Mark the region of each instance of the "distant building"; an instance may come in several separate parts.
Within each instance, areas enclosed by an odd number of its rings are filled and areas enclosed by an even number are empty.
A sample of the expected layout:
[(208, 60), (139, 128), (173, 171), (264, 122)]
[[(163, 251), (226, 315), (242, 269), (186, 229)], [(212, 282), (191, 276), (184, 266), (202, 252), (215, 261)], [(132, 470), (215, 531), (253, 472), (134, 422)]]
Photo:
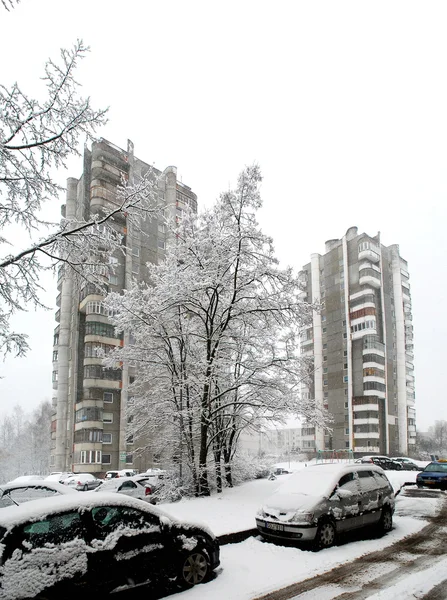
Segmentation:
[[(59, 270), (56, 320), (58, 324), (54, 333), (53, 364), (53, 401), (51, 466), (53, 470), (100, 473), (107, 470), (130, 467), (147, 469), (151, 456), (135, 458), (132, 425), (127, 416), (127, 406), (133, 401), (128, 392), (128, 385), (136, 374), (126, 366), (121, 369), (104, 369), (98, 347), (105, 353), (129, 341), (116, 335), (102, 304), (104, 298), (95, 287), (89, 284), (80, 287), (69, 273), (65, 274), (63, 266)], [(91, 152), (85, 149), (83, 171), (80, 179), (68, 178), (66, 201), (62, 212), (68, 217), (87, 218), (116, 206), (116, 190), (122, 179), (133, 181), (144, 175), (151, 166), (134, 156), (132, 142), (125, 151), (103, 139), (93, 145)], [(125, 214), (121, 212), (114, 217), (113, 226), (123, 237), (124, 251), (108, 258), (114, 272), (104, 268), (109, 291), (120, 291), (128, 287), (133, 279), (144, 280), (144, 265), (148, 262), (157, 263), (164, 252), (166, 240), (165, 226), (155, 219), (142, 221), (140, 232), (132, 229)], [(158, 177), (158, 202), (176, 219), (181, 219), (183, 207), (188, 206), (197, 212), (197, 198), (190, 188), (178, 181), (175, 167), (168, 167), (162, 172), (154, 170)]]
[(381, 244), (379, 234), (372, 237), (351, 227), (343, 238), (326, 241), (325, 255), (312, 254), (310, 263), (304, 266), (299, 277), (306, 288), (301, 297), (324, 304), (321, 314), (314, 314), (313, 321), (304, 331), (301, 338), (301, 353), (313, 359), (308, 378), (301, 390), (303, 397), (314, 399), (317, 405), (327, 408), (334, 418), (331, 435), (325, 435), (322, 429), (315, 432), (315, 449), (322, 450), (351, 449), (358, 454), (376, 453), (405, 455), (414, 448), (416, 440), (415, 411), (415, 392), (413, 358), (413, 328), (408, 264), (400, 255), (398, 245), (385, 246)]

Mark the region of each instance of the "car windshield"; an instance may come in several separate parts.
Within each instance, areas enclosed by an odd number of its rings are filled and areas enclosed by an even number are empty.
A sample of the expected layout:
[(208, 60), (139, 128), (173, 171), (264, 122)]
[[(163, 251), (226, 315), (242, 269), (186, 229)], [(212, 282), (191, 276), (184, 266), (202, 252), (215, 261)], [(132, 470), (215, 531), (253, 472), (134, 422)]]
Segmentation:
[(447, 472), (447, 463), (434, 463), (429, 465), (425, 468), (425, 472)]

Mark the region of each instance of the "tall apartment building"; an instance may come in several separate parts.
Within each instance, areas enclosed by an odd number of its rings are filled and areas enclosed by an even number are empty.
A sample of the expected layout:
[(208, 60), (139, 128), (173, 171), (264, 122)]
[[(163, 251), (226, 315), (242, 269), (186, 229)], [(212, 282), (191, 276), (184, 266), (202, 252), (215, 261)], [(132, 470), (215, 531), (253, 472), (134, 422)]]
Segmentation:
[[(59, 271), (56, 322), (53, 352), (53, 386), (52, 449), (51, 462), (53, 470), (98, 473), (131, 465), (139, 469), (148, 467), (147, 461), (133, 457), (134, 443), (131, 424), (127, 416), (127, 407), (133, 400), (128, 394), (128, 385), (136, 374), (125, 366), (120, 369), (105, 369), (102, 365), (102, 354), (128, 342), (125, 336), (117, 336), (102, 304), (104, 298), (92, 284), (79, 284), (62, 266)], [(79, 179), (69, 178), (67, 184), (66, 204), (62, 208), (62, 213), (68, 217), (89, 219), (93, 215), (116, 206), (116, 192), (123, 179), (132, 182), (143, 176), (151, 167), (134, 156), (133, 145), (130, 141), (126, 151), (102, 139), (84, 153), (83, 173)], [(122, 234), (123, 250), (108, 258), (114, 270), (104, 269), (108, 290), (118, 292), (129, 286), (132, 280), (144, 278), (144, 267), (148, 262), (157, 263), (164, 252), (166, 240), (165, 226), (155, 219), (142, 221), (140, 231), (133, 229), (124, 212), (114, 216), (113, 227)], [(162, 172), (153, 170), (158, 177), (157, 200), (174, 219), (179, 219), (186, 205), (197, 211), (197, 198), (190, 188), (178, 181), (175, 167), (168, 167)]]
[(408, 264), (400, 255), (398, 245), (385, 246), (380, 243), (380, 234), (372, 237), (351, 227), (343, 238), (326, 241), (325, 255), (311, 254), (311, 262), (303, 267), (299, 277), (306, 287), (303, 296), (312, 301), (320, 301), (323, 307), (320, 314), (314, 314), (313, 323), (306, 328), (301, 337), (301, 353), (313, 358), (309, 379), (302, 387), (302, 394), (309, 398), (314, 398), (317, 405), (326, 407), (333, 417), (332, 432), (329, 436), (317, 429), (315, 437), (315, 450), (351, 449), (358, 455), (375, 453), (405, 456), (414, 447), (416, 435), (413, 353), (413, 331)]

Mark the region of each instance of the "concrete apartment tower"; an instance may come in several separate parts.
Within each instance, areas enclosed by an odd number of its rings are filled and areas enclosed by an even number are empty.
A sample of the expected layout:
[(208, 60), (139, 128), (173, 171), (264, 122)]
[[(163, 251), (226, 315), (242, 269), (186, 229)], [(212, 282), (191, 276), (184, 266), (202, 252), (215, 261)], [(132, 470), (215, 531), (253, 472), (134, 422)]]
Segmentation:
[[(147, 469), (147, 457), (137, 458), (133, 455), (134, 443), (131, 423), (128, 423), (127, 406), (133, 401), (126, 390), (136, 374), (125, 367), (121, 369), (103, 369), (99, 348), (106, 353), (115, 347), (127, 343), (126, 336), (117, 336), (102, 304), (104, 298), (93, 285), (78, 283), (62, 266), (59, 271), (56, 322), (53, 352), (53, 402), (51, 466), (56, 471), (90, 472), (98, 474), (111, 469), (134, 468)], [(61, 208), (65, 216), (89, 219), (94, 215), (114, 207), (117, 188), (123, 180), (134, 181), (145, 174), (150, 166), (134, 156), (133, 145), (129, 140), (127, 151), (123, 150), (102, 139), (84, 152), (83, 173), (79, 179), (69, 178), (67, 186), (66, 204)], [(124, 213), (120, 213), (114, 218), (113, 226), (122, 236), (124, 251), (109, 257), (114, 273), (105, 268), (108, 290), (118, 292), (128, 287), (133, 279), (144, 280), (144, 267), (147, 262), (157, 263), (164, 253), (166, 238), (165, 226), (155, 219), (142, 221), (140, 231), (133, 230)], [(180, 219), (184, 208), (188, 206), (197, 212), (197, 198), (190, 188), (178, 181), (175, 167), (167, 167), (163, 172), (153, 169), (158, 177), (157, 200), (174, 219)]]
[(313, 254), (310, 263), (303, 267), (299, 277), (306, 287), (302, 297), (323, 303), (321, 314), (314, 314), (313, 323), (304, 330), (301, 339), (301, 352), (313, 358), (313, 367), (308, 381), (302, 387), (302, 394), (328, 409), (333, 417), (332, 432), (329, 436), (317, 429), (315, 435), (315, 450), (331, 450), (350, 449), (358, 456), (376, 453), (394, 455), (406, 455), (412, 451), (416, 442), (413, 336), (409, 275), (407, 262), (400, 256), (398, 245), (384, 246), (380, 243), (380, 234), (372, 237), (351, 227), (343, 238), (326, 241), (325, 255)]

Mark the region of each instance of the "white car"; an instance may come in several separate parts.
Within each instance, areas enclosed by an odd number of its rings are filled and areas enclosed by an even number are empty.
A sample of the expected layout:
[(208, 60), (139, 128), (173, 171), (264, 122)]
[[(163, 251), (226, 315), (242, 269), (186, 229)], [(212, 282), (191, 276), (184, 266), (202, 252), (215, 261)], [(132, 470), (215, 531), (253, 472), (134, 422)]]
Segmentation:
[(129, 477), (133, 476), (137, 474), (135, 470), (129, 469), (124, 469), (122, 470), (111, 470), (106, 472), (105, 478), (106, 480), (123, 477)]
[(91, 474), (85, 473), (80, 473), (68, 478), (64, 481), (64, 485), (72, 487), (79, 491), (86, 491), (95, 489), (102, 484), (103, 484), (103, 480), (98, 479)]
[(54, 472), (49, 475), (49, 476), (45, 477), (45, 481), (53, 481), (61, 483), (63, 483), (67, 478), (75, 476), (75, 474), (71, 472)]
[(56, 482), (40, 480), (29, 480), (31, 481), (5, 484), (0, 486), (0, 508), (16, 505), (17, 506), (29, 501), (61, 495), (77, 494), (78, 492), (73, 489)]
[(152, 495), (155, 492), (156, 486), (149, 481), (149, 477), (142, 475), (137, 475), (135, 476), (114, 478), (106, 481), (99, 487), (95, 489), (95, 492), (115, 492), (143, 500), (153, 503)]

